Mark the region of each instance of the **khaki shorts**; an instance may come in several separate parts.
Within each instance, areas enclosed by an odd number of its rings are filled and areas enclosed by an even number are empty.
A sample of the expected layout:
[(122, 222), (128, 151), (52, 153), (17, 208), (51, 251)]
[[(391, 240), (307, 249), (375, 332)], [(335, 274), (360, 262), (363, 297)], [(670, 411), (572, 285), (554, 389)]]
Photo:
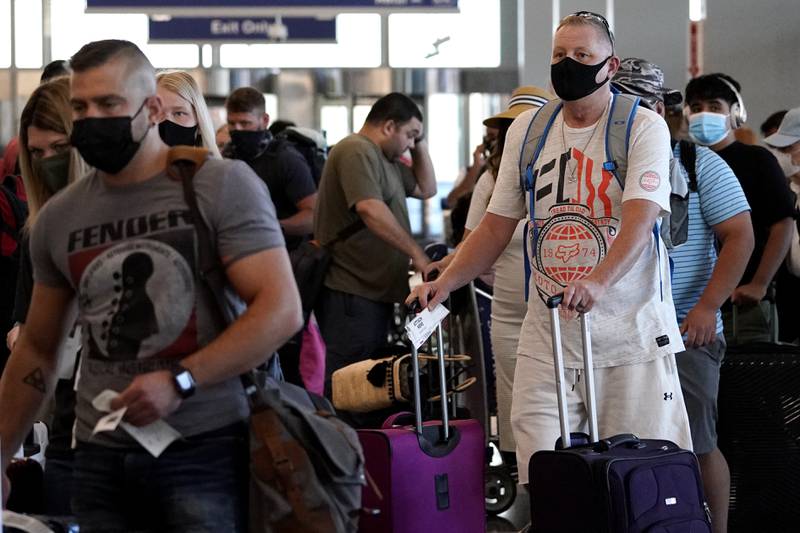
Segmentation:
[[(668, 355), (646, 363), (594, 369), (599, 432), (601, 438), (623, 433), (632, 433), (642, 438), (670, 440), (685, 449), (692, 449), (690, 428), (674, 355)], [(528, 462), (535, 451), (553, 448), (560, 432), (553, 361), (544, 361), (521, 355), (517, 358), (511, 415), (512, 425), (516, 441), (520, 483), (528, 483)], [(571, 431), (589, 432), (585, 404), (585, 391), (582, 370), (566, 369), (566, 377), (568, 412)]]

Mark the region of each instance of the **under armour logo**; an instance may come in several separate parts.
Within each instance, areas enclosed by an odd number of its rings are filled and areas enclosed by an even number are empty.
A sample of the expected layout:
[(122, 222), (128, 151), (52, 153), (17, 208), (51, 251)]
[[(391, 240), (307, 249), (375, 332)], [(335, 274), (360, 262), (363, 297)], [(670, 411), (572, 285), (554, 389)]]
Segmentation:
[(673, 399), (673, 393), (669, 392), (671, 393), (664, 393), (664, 401), (671, 400)]

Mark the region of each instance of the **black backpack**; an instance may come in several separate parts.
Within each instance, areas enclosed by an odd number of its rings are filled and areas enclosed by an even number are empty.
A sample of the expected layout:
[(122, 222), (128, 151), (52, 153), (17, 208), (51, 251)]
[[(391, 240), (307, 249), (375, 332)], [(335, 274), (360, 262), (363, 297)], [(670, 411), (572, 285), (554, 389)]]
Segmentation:
[(328, 148), (323, 135), (318, 132), (304, 128), (288, 127), (275, 136), (275, 141), (285, 142), (290, 144), (302, 155), (309, 165), (315, 184), (318, 186), (328, 154)]

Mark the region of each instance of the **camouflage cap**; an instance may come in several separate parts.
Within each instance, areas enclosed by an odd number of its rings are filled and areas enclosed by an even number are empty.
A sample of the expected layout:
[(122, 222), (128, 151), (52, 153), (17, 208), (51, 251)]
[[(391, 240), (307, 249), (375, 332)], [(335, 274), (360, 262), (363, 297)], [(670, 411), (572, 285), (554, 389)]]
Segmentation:
[(667, 95), (673, 100), (678, 97), (680, 102), (680, 92), (663, 87), (664, 75), (662, 69), (657, 65), (640, 58), (626, 58), (621, 61), (619, 69), (612, 79), (612, 84), (621, 92), (638, 96), (650, 102), (654, 100), (664, 100)]

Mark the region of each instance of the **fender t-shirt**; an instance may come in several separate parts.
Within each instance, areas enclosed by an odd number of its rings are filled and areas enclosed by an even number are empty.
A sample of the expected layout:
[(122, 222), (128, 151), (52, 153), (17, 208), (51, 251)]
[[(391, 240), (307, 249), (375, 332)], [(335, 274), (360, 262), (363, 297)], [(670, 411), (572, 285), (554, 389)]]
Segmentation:
[[(90, 404), (96, 395), (105, 389), (122, 392), (137, 374), (172, 368), (177, 361), (211, 342), (225, 327), (215, 320), (214, 301), (199, 279), (197, 264), (197, 239), (181, 185), (163, 173), (145, 181), (123, 186), (109, 186), (94, 172), (54, 197), (42, 209), (33, 230), (31, 242), (35, 281), (47, 286), (71, 288), (76, 293), (83, 336), (83, 354), (77, 391), (76, 434), (78, 441), (89, 441), (96, 421), (103, 415)], [(219, 255), (229, 263), (266, 249), (285, 245), (266, 186), (245, 163), (236, 161), (208, 160), (193, 179), (200, 209), (209, 227)], [(186, 437), (222, 427), (247, 417), (248, 409), (240, 381), (236, 378), (200, 389), (164, 420)], [(113, 446), (131, 446), (134, 441), (120, 428), (112, 432), (97, 433), (90, 442)]]

